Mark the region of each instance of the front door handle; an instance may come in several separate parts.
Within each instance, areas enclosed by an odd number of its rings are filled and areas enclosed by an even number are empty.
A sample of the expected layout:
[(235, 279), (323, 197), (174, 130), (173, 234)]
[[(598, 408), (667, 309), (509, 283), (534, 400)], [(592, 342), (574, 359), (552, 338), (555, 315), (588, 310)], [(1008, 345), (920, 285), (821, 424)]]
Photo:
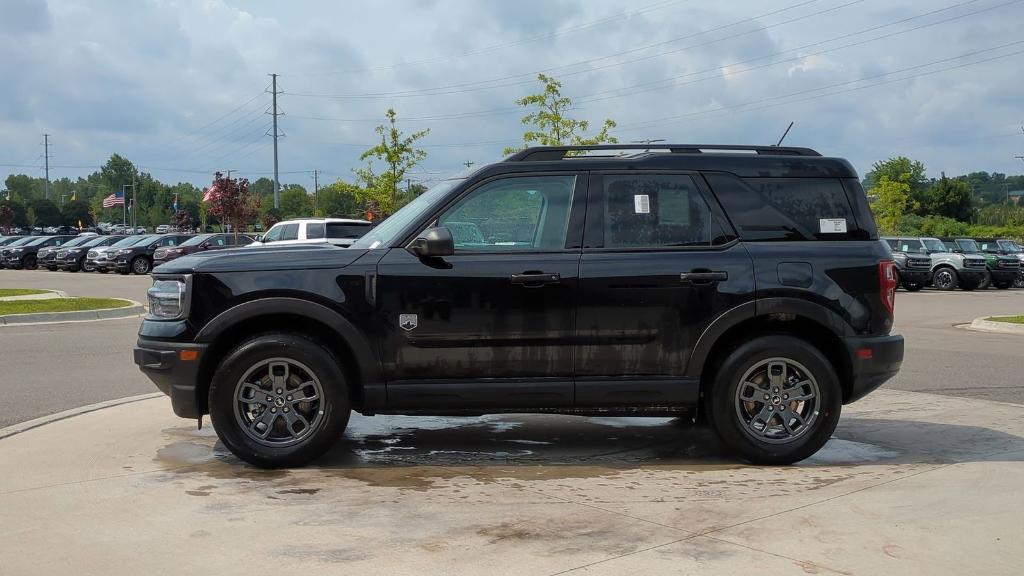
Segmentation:
[(530, 272), (525, 272), (521, 274), (512, 274), (510, 277), (511, 284), (523, 286), (529, 288), (541, 287), (545, 285), (560, 283), (560, 274), (556, 273)]
[(728, 273), (725, 271), (694, 271), (687, 273), (680, 273), (680, 281), (684, 283), (695, 284), (707, 284), (728, 281)]

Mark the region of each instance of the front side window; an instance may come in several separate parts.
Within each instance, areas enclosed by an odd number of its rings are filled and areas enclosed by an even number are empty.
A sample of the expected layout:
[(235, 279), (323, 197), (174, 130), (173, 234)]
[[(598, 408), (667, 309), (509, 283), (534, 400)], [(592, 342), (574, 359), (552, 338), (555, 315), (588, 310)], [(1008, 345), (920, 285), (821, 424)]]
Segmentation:
[(604, 248), (650, 248), (665, 247), (710, 246), (716, 233), (710, 210), (690, 177), (681, 175), (645, 174), (628, 175), (607, 175), (603, 177), (604, 205)]
[(284, 224), (277, 224), (272, 227), (264, 236), (262, 242), (267, 243), (277, 241), (281, 239), (281, 235), (285, 226)]
[(924, 239), (922, 240), (924, 244), (928, 251), (933, 252), (947, 252), (949, 251), (943, 242), (937, 239)]
[(299, 224), (297, 223), (283, 225), (280, 237), (280, 240), (297, 240), (298, 238)]
[(912, 252), (924, 252), (925, 250), (923, 243), (919, 240), (913, 239), (903, 239), (900, 244), (900, 251), (909, 253)]
[(576, 179), (576, 175), (556, 175), (552, 176), (530, 176), (505, 178), (487, 183), (474, 190), (438, 218), (438, 226), (449, 228), (453, 237), (456, 251), (535, 251), (559, 250), (564, 249), (572, 197)]

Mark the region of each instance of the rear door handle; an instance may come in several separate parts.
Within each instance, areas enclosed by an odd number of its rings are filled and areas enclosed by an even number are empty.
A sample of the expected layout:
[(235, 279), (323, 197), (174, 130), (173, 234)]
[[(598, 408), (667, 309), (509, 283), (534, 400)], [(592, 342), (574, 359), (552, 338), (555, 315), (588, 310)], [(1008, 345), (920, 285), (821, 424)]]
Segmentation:
[(719, 282), (723, 282), (728, 280), (728, 273), (725, 271), (695, 271), (680, 274), (680, 281), (684, 283), (697, 284), (709, 284)]
[(517, 285), (521, 285), (528, 288), (541, 287), (545, 285), (560, 283), (560, 274), (556, 273), (530, 272), (526, 272), (521, 274), (512, 274), (510, 277), (511, 284)]

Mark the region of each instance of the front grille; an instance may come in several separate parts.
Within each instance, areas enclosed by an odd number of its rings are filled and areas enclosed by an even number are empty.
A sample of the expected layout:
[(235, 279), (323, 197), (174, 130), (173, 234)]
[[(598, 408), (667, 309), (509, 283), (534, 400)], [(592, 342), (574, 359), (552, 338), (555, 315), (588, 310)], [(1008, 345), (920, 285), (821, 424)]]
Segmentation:
[(930, 259), (912, 258), (907, 258), (907, 268), (930, 268), (931, 263)]
[(1020, 268), (1020, 262), (1015, 260), (1000, 260), (999, 264), (1001, 268), (1016, 269)]
[(976, 268), (984, 268), (985, 264), (984, 260), (967, 259), (965, 262), (965, 267)]

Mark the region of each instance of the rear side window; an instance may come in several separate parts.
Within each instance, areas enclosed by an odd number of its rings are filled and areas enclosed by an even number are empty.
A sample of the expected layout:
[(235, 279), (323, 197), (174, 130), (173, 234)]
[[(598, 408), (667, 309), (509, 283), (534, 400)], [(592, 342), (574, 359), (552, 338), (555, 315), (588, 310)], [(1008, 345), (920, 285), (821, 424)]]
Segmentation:
[(320, 239), (324, 238), (325, 230), (324, 223), (306, 223), (306, 239)]
[(787, 241), (865, 239), (870, 236), (859, 229), (841, 180), (828, 178), (739, 178), (733, 175), (720, 173), (705, 175), (743, 240), (751, 241)]
[(621, 175), (609, 174), (603, 176), (604, 208), (604, 248), (647, 248), (701, 246), (710, 246), (716, 234), (710, 210), (691, 178), (684, 175), (658, 174), (629, 174)]
[(327, 238), (336, 239), (358, 239), (368, 232), (372, 226), (371, 224), (348, 223), (327, 223)]

